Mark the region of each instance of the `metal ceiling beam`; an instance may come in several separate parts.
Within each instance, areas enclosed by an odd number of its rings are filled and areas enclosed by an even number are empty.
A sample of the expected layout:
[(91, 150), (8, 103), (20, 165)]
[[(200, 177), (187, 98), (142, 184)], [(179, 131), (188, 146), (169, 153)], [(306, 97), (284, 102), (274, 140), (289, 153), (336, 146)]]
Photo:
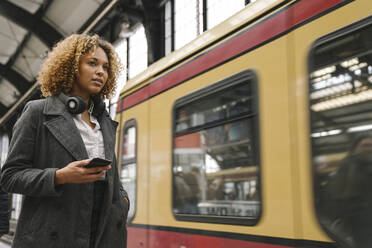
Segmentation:
[[(93, 14), (80, 28), (77, 33), (82, 33), (86, 31), (91, 24), (97, 20), (102, 13), (111, 2), (114, 2), (111, 0), (106, 0), (106, 1), (99, 6), (99, 7)], [(90, 31), (89, 29), (88, 31)]]
[(143, 9), (142, 8), (127, 6), (122, 6), (120, 7), (124, 8), (124, 12), (120, 14), (122, 16), (129, 21), (134, 24), (138, 22), (139, 22), (143, 23), (145, 18), (145, 14)]
[(49, 47), (51, 47), (57, 42), (63, 38), (64, 36), (47, 23), (40, 18), (21, 8), (13, 4), (6, 0), (0, 0), (0, 14), (7, 18), (33, 33), (35, 35), (39, 37), (41, 41)]
[(11, 68), (17, 59), (18, 57), (22, 52), (27, 42), (30, 40), (31, 36), (31, 32), (28, 32), (24, 37), (22, 41), (19, 44), (16, 50), (13, 54), (9, 59), (6, 65), (9, 68)]
[(23, 94), (29, 89), (32, 84), (20, 74), (12, 69), (2, 64), (0, 64), (0, 76), (1, 76), (6, 79), (15, 86), (20, 93)]
[[(17, 58), (21, 55), (26, 43), (30, 40), (32, 32), (36, 35), (48, 46), (53, 45), (55, 41), (52, 39), (48, 38), (47, 41), (38, 35), (38, 33), (33, 30), (29, 29), (28, 32), (23, 39), (18, 45), (17, 49), (9, 59), (6, 65), (0, 64), (0, 75), (11, 83), (19, 91), (21, 95), (27, 94), (30, 87), (32, 87), (35, 82), (30, 82), (17, 72), (15, 70), (11, 69)], [(0, 103), (0, 115), (1, 119), (0, 128), (8, 132), (9, 135), (11, 135), (12, 126), (13, 126), (17, 118), (16, 119), (15, 108), (11, 114), (13, 104), (12, 106), (8, 107)], [(54, 0), (45, 0), (38, 10), (36, 11), (34, 15), (27, 13), (28, 18), (26, 22), (31, 18), (34, 18), (36, 25), (39, 25), (39, 21), (53, 1)], [(0, 13), (14, 22), (26, 28), (30, 26), (31, 28), (32, 24), (28, 24), (28, 26), (22, 25), (26, 21), (22, 19), (18, 20), (14, 20), (11, 18), (19, 18), (16, 13), (10, 16), (2, 13), (5, 11), (3, 7), (5, 3), (0, 1)], [(8, 116), (6, 120), (1, 117)], [(14, 8), (15, 7), (9, 4), (10, 8)], [(18, 15), (22, 13), (22, 8), (18, 14)], [(19, 105), (19, 101), (15, 104), (15, 105)], [(21, 9), (15, 6), (17, 10)], [(20, 108), (17, 109), (20, 111)], [(24, 18), (23, 16), (20, 18)]]
[(33, 82), (33, 84), (26, 93), (22, 95), (22, 96), (16, 103), (12, 105), (5, 115), (0, 116), (0, 128), (8, 122), (9, 120), (16, 119), (17, 115), (19, 115), (21, 110), (22, 110), (28, 100), (35, 99), (40, 99), (41, 93), (40, 88), (40, 84), (35, 82)]
[[(32, 33), (29, 31), (24, 37), (22, 41), (19, 44), (16, 50), (13, 54), (9, 59), (6, 65), (7, 67), (11, 68), (18, 57), (22, 52), (28, 41), (30, 40)], [(35, 13), (34, 16), (38, 17), (36, 18), (41, 18), (45, 13), (49, 7), (53, 2), (53, 0), (45, 0), (43, 4), (40, 7)]]
[(161, 7), (157, 1), (149, 0), (142, 0), (144, 15), (145, 13), (145, 19), (143, 23), (146, 30), (146, 34), (148, 47), (148, 66), (161, 58), (165, 55), (165, 50), (163, 45), (164, 41), (164, 31), (163, 27), (164, 27), (163, 19), (164, 11), (164, 7)]
[(145, 33), (147, 38), (148, 50), (148, 65), (149, 65), (163, 57), (165, 53), (163, 43), (164, 38), (163, 37), (163, 24), (162, 20), (164, 11), (161, 3), (166, 1), (154, 0), (116, 0), (118, 3), (117, 8), (95, 25), (92, 31), (99, 34), (103, 37), (111, 42), (113, 42), (117, 40), (121, 30), (121, 24), (126, 23), (132, 27), (138, 23), (142, 23), (145, 29)]
[(159, 4), (158, 2), (158, 7), (160, 8), (164, 7), (164, 5), (170, 0), (160, 0)]

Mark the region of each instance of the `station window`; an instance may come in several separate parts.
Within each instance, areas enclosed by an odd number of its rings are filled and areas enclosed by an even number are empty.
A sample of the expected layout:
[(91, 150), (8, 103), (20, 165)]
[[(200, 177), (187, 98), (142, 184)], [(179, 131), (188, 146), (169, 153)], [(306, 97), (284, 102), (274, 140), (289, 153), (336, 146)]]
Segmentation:
[(191, 220), (209, 222), (253, 225), (257, 223), (261, 210), (259, 170), (258, 119), (256, 81), (255, 75), (250, 71), (246, 71), (180, 99), (176, 103), (174, 108), (173, 145), (173, 213), (177, 219)]
[(143, 25), (138, 25), (134, 30), (132, 35), (128, 39), (128, 56), (127, 60), (128, 72), (128, 78), (132, 78), (134, 77), (146, 69), (148, 65), (148, 49), (147, 40), (145, 32), (145, 29)]
[(372, 27), (372, 17), (361, 22), (331, 34), (316, 42), (310, 54), (309, 81), (309, 101), (311, 125), (312, 159), (315, 191), (315, 202), (318, 218), (322, 226), (331, 237), (351, 247), (370, 247), (372, 243), (372, 196), (372, 78), (372, 41), (371, 37)]
[(210, 29), (222, 22), (244, 8), (246, 4), (247, 1), (243, 0), (238, 0), (233, 1), (227, 0), (214, 0), (212, 1), (207, 1), (207, 12), (208, 10), (207, 19), (208, 29)]
[(174, 22), (175, 28), (175, 50), (180, 48), (195, 38), (201, 33), (199, 16), (197, 11), (197, 7), (202, 3), (195, 0), (190, 0), (186, 1), (182, 0), (174, 0), (175, 17)]
[(137, 168), (137, 124), (135, 120), (131, 119), (126, 122), (124, 126), (124, 133), (122, 150), (121, 167), (120, 179), (122, 184), (124, 188), (127, 192), (130, 200), (131, 206), (128, 215), (128, 220), (130, 220), (134, 217), (135, 213), (136, 205), (136, 190)]
[(165, 55), (169, 54), (174, 50), (176, 50), (182, 47), (194, 39), (205, 31), (212, 28), (225, 20), (244, 8), (247, 5), (256, 1), (257, 0), (236, 0), (232, 1), (228, 0), (191, 0), (187, 1), (183, 0), (173, 0), (171, 1), (166, 1), (164, 8), (164, 39)]

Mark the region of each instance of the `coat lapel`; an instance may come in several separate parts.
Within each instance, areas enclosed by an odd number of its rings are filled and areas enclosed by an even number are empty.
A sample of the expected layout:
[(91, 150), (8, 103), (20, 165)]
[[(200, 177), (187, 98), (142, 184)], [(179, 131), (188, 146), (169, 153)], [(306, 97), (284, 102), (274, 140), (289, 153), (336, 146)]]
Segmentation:
[(105, 155), (106, 159), (113, 161), (115, 149), (115, 141), (116, 127), (115, 122), (110, 119), (107, 112), (105, 112), (99, 119), (99, 121), (104, 141)]
[[(117, 168), (114, 150), (115, 146), (115, 139), (117, 124), (117, 122), (111, 120), (108, 113), (106, 111), (100, 116), (99, 121), (104, 141), (105, 155), (106, 159), (113, 161), (112, 165), (112, 169), (107, 172), (108, 184), (105, 191), (104, 196), (105, 198), (103, 202), (100, 219), (99, 223), (101, 228), (99, 228), (97, 235), (97, 240), (101, 239), (105, 225), (106, 225), (110, 207), (112, 203), (113, 194), (114, 188), (114, 175), (115, 175), (113, 170), (117, 170)], [(96, 245), (99, 243), (97, 241)]]
[(84, 144), (80, 134), (74, 122), (70, 113), (66, 109), (64, 104), (58, 98), (53, 96), (48, 98), (43, 112), (45, 115), (54, 116), (47, 121), (43, 123), (58, 141), (76, 160), (80, 160), (87, 159), (88, 155)]

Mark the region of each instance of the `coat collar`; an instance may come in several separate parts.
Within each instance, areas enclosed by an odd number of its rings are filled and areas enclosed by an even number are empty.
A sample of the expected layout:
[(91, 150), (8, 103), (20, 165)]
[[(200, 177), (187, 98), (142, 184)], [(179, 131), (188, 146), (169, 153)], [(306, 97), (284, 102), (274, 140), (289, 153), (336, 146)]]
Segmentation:
[(66, 108), (64, 103), (57, 97), (59, 96), (52, 96), (46, 98), (46, 103), (43, 112), (43, 114), (48, 115), (63, 115), (67, 113), (69, 114)]
[(76, 160), (80, 160), (87, 159), (88, 155), (83, 141), (81, 137), (80, 133), (75, 124), (70, 113), (66, 109), (64, 103), (56, 96), (46, 97), (46, 103), (43, 112), (44, 115), (51, 116), (43, 123), (48, 129), (51, 133), (58, 141)]
[[(56, 96), (46, 97), (46, 103), (43, 112), (44, 115), (51, 116), (44, 124), (53, 135), (76, 160), (82, 160), (88, 158), (87, 152), (79, 131), (76, 126), (72, 118), (72, 116), (67, 110), (64, 103)], [(117, 123), (111, 120), (106, 110), (98, 118), (99, 124), (100, 124), (104, 142), (105, 154), (106, 159), (113, 160), (114, 156), (115, 136)]]

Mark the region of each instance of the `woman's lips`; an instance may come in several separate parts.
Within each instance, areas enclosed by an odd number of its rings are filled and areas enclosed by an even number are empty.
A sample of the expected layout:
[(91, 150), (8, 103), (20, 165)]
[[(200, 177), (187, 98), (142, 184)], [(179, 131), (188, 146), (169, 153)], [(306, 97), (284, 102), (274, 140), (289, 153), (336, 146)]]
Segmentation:
[(102, 86), (103, 84), (104, 83), (100, 80), (95, 79), (91, 81), (93, 82), (93, 83), (98, 86)]

